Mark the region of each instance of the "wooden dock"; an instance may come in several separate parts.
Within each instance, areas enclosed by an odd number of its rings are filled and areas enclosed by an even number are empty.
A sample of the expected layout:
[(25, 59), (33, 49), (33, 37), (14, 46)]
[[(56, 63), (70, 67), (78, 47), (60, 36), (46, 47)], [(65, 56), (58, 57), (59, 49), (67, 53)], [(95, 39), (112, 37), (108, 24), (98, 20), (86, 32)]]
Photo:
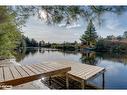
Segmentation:
[(102, 74), (103, 76), (103, 84), (104, 82), (104, 73), (105, 69), (97, 66), (88, 65), (86, 64), (77, 63), (71, 62), (60, 61), (56, 62), (50, 62), (38, 64), (28, 65), (16, 66), (4, 67), (0, 67), (0, 84), (6, 85), (10, 85), (14, 86), (26, 83), (34, 80), (41, 79), (43, 77), (49, 77), (49, 78), (60, 75), (60, 76), (62, 75), (66, 76), (66, 86), (68, 89), (69, 85), (69, 81), (68, 83), (69, 78), (70, 78), (77, 81), (81, 83), (81, 86), (84, 90), (86, 83), (87, 85), (87, 81), (94, 78), (98, 75)]
[(33, 65), (28, 65), (16, 66), (4, 67), (0, 67), (0, 86), (4, 86), (9, 85), (14, 86), (26, 83), (34, 80), (41, 79), (43, 77), (48, 77), (55, 76), (61, 74), (65, 74), (72, 69), (71, 68), (71, 67), (66, 66), (62, 66), (56, 65), (53, 66), (49, 64), (35, 64)]
[[(102, 80), (103, 78), (102, 84), (102, 88), (104, 88), (104, 75), (105, 69), (101, 67), (90, 65), (78, 63), (70, 62), (61, 61), (57, 62), (52, 62), (52, 65), (57, 65), (55, 64), (59, 65), (58, 64), (60, 65), (67, 66), (71, 67), (71, 71), (68, 72), (66, 77), (68, 78), (66, 79), (70, 78), (77, 81), (81, 83), (82, 90), (83, 88), (84, 90), (86, 83), (87, 85), (87, 81), (90, 80), (91, 80), (102, 74)], [(69, 83), (67, 83), (67, 87), (69, 87)]]

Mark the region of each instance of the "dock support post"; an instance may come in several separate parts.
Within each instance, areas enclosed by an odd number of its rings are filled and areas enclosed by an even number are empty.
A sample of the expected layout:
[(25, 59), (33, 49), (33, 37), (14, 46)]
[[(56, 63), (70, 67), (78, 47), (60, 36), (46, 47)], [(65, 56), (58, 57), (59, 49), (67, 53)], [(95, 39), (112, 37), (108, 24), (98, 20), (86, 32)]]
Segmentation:
[(81, 80), (81, 88), (84, 89), (85, 85), (83, 84), (85, 84), (84, 80)]
[(81, 80), (81, 87), (82, 89), (86, 88), (86, 82), (87, 84), (86, 80)]
[(68, 90), (69, 86), (69, 77), (67, 72), (66, 74), (66, 87)]
[(102, 87), (104, 90), (105, 86), (105, 73), (103, 71), (102, 78), (103, 81), (102, 82)]
[(50, 75), (49, 80), (49, 84), (51, 87), (51, 81), (52, 79)]

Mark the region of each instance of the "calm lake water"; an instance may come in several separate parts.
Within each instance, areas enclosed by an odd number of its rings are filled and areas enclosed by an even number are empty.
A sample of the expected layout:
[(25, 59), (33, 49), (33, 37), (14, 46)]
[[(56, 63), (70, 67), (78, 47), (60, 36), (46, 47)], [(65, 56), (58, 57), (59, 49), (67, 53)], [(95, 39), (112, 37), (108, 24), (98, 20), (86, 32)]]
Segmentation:
[[(88, 52), (80, 52), (72, 51), (74, 52), (68, 51), (66, 51), (50, 50), (42, 48), (41, 49), (35, 48), (33, 49), (28, 49), (21, 52), (19, 52), (15, 54), (16, 60), (18, 62), (21, 64), (31, 64), (42, 63), (48, 61), (58, 61), (62, 60), (69, 61), (78, 62), (80, 64), (88, 64), (95, 65), (106, 68), (105, 79), (105, 89), (127, 89), (127, 55), (123, 54), (114, 54), (110, 53)], [(100, 76), (98, 77), (92, 81), (89, 81), (95, 85), (101, 87), (102, 83), (102, 76)]]

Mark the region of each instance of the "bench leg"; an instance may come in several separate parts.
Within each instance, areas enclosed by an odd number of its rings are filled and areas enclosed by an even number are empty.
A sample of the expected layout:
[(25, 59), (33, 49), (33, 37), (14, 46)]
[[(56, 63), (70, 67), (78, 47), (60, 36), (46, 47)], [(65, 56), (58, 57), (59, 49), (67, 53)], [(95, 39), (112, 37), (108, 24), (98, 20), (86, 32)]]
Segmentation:
[(83, 84), (85, 84), (84, 80), (81, 80), (81, 88), (84, 89), (85, 85)]
[(50, 75), (49, 80), (49, 84), (51, 87), (51, 81), (52, 79)]
[(104, 90), (105, 86), (105, 74), (103, 72), (102, 77), (102, 81), (103, 79), (102, 83), (102, 87)]
[(69, 86), (69, 77), (67, 73), (66, 74), (66, 87), (68, 90)]
[(86, 83), (88, 83), (84, 80), (81, 80), (81, 87), (82, 89), (86, 88)]

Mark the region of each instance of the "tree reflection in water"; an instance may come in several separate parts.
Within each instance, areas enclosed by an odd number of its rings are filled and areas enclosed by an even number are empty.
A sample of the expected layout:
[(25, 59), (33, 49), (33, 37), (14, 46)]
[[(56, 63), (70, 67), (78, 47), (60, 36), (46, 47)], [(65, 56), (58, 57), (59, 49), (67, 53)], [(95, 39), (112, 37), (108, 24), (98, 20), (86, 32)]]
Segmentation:
[[(16, 59), (17, 62), (19, 62), (23, 60), (24, 60), (24, 58), (30, 55), (32, 55), (32, 56), (37, 54), (38, 53), (44, 54), (45, 52), (50, 53), (50, 54), (55, 52), (62, 53), (63, 56), (65, 57), (69, 55), (72, 56), (70, 55), (74, 55), (78, 57), (79, 55), (80, 59), (79, 59), (81, 63), (93, 65), (96, 65), (100, 63), (99, 61), (103, 60), (107, 60), (115, 62), (118, 62), (126, 65), (127, 63), (127, 54), (118, 54), (110, 52), (102, 52), (86, 51), (81, 51), (83, 52), (77, 51), (70, 51), (56, 50), (52, 49), (40, 48), (25, 48), (27, 49), (18, 50), (14, 52), (12, 52), (12, 53)], [(59, 60), (59, 58), (57, 55), (56, 58), (57, 56)]]
[(96, 52), (90, 51), (85, 51), (81, 52), (81, 59), (80, 57), (81, 62), (86, 64), (95, 65), (98, 63), (98, 59), (96, 57)]
[(101, 60), (105, 59), (103, 60), (109, 60), (113, 62), (117, 62), (127, 65), (127, 54), (125, 53), (119, 53), (107, 52), (103, 53), (101, 52), (97, 52), (96, 54), (98, 58), (103, 59)]
[(31, 55), (35, 55), (38, 51), (38, 48), (26, 48), (24, 49), (19, 50), (12, 52), (12, 53), (16, 59), (16, 62), (20, 62), (22, 60), (26, 57), (30, 55), (31, 53)]

